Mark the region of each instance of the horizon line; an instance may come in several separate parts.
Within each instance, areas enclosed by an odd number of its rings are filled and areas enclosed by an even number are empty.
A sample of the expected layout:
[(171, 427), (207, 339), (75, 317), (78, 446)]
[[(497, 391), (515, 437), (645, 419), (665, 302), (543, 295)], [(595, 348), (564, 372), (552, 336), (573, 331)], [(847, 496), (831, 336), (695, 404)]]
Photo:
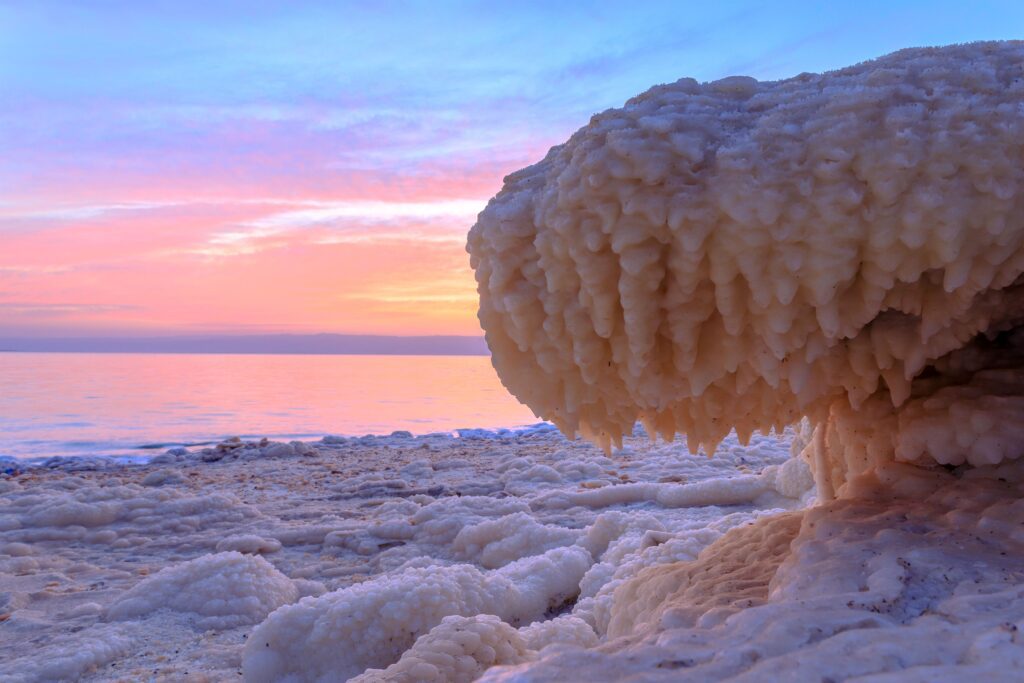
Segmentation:
[(261, 334), (205, 334), (142, 336), (28, 337), (0, 336), (0, 353), (135, 353), (214, 354), (333, 355), (441, 355), (482, 356), (491, 355), (483, 336), (457, 335), (380, 335), (324, 333), (299, 334), (289, 333), (265, 333)]

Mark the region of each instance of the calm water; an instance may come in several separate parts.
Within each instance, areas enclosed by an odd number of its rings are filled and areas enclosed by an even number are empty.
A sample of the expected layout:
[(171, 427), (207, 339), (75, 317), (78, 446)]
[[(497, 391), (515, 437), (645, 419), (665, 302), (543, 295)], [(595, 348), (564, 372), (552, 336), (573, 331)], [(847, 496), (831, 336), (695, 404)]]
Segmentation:
[(29, 457), (60, 455), (153, 455), (172, 445), (205, 443), (231, 436), (310, 440), (329, 434), (351, 435), (384, 434), (397, 430), (425, 433), (472, 427), (510, 427), (536, 423), (536, 418), (504, 390), (486, 357), (425, 356), (373, 356), (0, 353), (0, 456)]

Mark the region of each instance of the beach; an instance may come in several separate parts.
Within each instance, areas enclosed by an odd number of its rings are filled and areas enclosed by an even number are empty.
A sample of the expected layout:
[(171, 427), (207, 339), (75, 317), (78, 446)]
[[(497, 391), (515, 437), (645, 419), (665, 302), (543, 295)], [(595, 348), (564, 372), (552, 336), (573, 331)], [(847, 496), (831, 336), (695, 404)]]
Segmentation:
[(640, 432), (609, 455), (543, 425), (517, 430), (464, 430), (458, 434), (327, 437), (316, 442), (226, 441), (214, 447), (171, 449), (144, 464), (104, 458), (61, 458), (22, 468), (5, 461), (0, 490), (0, 681), (343, 681), (778, 680), (964, 680), (1012, 681), (1022, 664), (1021, 488), (1020, 462), (946, 472), (906, 467), (853, 481), (856, 497), (816, 505), (812, 476), (802, 457), (808, 430), (756, 437), (745, 447), (729, 436), (712, 458), (690, 455), (684, 443), (653, 442)]
[[(602, 561), (585, 560), (572, 590), (533, 586), (544, 604), (526, 618), (541, 621), (575, 610), (597, 616), (607, 609), (611, 586), (649, 565), (689, 559), (727, 530), (770, 512), (797, 508), (806, 490), (781, 495), (768, 476), (789, 458), (789, 438), (763, 437), (747, 447), (727, 443), (713, 459), (689, 456), (682, 444), (654, 444), (639, 436), (609, 458), (584, 441), (570, 442), (547, 425), (521, 430), (466, 430), (460, 435), (329, 437), (317, 442), (227, 442), (215, 448), (173, 449), (145, 464), (125, 464), (97, 458), (65, 458), (22, 470), (9, 463), (0, 484), (0, 635), (5, 644), (0, 655), (0, 679), (7, 681), (81, 680), (240, 680), (243, 648), (250, 633), (278, 603), (247, 604), (245, 570), (211, 568), (209, 573), (241, 571), (225, 588), (221, 608), (182, 600), (152, 581), (159, 571), (215, 554), (237, 552), (265, 560), (295, 588), (280, 600), (299, 600), (401, 574), (407, 567), (469, 565), (485, 575), (556, 550), (590, 545)], [(201, 571), (186, 584), (193, 592), (203, 576)]]

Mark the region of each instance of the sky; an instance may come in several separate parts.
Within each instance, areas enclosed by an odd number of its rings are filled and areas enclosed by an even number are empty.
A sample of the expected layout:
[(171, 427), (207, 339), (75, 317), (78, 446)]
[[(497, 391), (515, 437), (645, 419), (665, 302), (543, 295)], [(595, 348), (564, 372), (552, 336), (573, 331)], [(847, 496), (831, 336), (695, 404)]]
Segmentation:
[(192, 2), (0, 1), (0, 337), (320, 333), (406, 335), (478, 335), (475, 286), (464, 248), (466, 232), (506, 174), (538, 160), (596, 113), (615, 106), (653, 85), (691, 76), (703, 81), (740, 73), (769, 80), (845, 66), (904, 47), (1024, 36), (1024, 3), (1016, 2), (592, 2)]

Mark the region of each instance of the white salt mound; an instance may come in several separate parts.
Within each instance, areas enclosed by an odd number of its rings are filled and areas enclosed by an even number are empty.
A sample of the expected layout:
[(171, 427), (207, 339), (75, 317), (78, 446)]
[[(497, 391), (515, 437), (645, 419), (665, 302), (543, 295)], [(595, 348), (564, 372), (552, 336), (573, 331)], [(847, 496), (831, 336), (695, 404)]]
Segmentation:
[(450, 616), (445, 618), (425, 636), (420, 637), (412, 647), (404, 653), (399, 661), (384, 670), (372, 669), (359, 676), (349, 679), (351, 683), (469, 683), (475, 680), (490, 666), (519, 663), (529, 658), (530, 651), (517, 631), (492, 614), (470, 617)]
[(524, 511), (462, 528), (451, 545), (460, 559), (470, 559), (486, 568), (502, 567), (510, 562), (551, 548), (574, 544), (579, 536), (578, 532), (558, 526), (540, 524)]
[(197, 627), (203, 629), (223, 629), (259, 622), (275, 609), (298, 599), (298, 590), (292, 582), (263, 558), (234, 552), (223, 552), (205, 556), (161, 570), (129, 590), (108, 608), (107, 617), (112, 620), (126, 620), (163, 609), (195, 615)]
[(1007, 351), (1022, 349), (1024, 339), (1013, 331), (1024, 322), (1024, 107), (1024, 42), (995, 42), (903, 51), (841, 70), (766, 83), (740, 76), (702, 84), (690, 79), (653, 88), (622, 107), (600, 114), (540, 162), (509, 176), (470, 232), (468, 246), (480, 293), (480, 316), (499, 376), (514, 395), (568, 434), (579, 432), (607, 448), (641, 420), (650, 434), (685, 433), (693, 451), (701, 444), (710, 452), (734, 428), (744, 441), (753, 430), (779, 429), (806, 415), (823, 430), (810, 457), (823, 499), (836, 495), (847, 479), (887, 461), (992, 464), (1024, 454), (1020, 366)]
[(551, 645), (561, 644), (582, 647), (592, 647), (598, 645), (598, 638), (592, 627), (582, 618), (570, 614), (566, 614), (547, 621), (538, 621), (519, 629), (519, 633), (531, 650), (542, 650)]
[(416, 640), (450, 616), (496, 615), (511, 625), (533, 622), (578, 593), (580, 579), (593, 562), (589, 553), (580, 547), (555, 548), (541, 555), (517, 561), (487, 574), (470, 565), (414, 567), (278, 609), (253, 631), (246, 644), (243, 657), (243, 667), (246, 683), (293, 681), (325, 682), (351, 678), (370, 668), (384, 668), (397, 661)]
[(232, 551), (248, 554), (257, 554), (277, 552), (281, 549), (282, 545), (277, 539), (263, 537), (251, 534), (231, 536), (222, 540), (217, 543), (216, 548), (217, 552)]

